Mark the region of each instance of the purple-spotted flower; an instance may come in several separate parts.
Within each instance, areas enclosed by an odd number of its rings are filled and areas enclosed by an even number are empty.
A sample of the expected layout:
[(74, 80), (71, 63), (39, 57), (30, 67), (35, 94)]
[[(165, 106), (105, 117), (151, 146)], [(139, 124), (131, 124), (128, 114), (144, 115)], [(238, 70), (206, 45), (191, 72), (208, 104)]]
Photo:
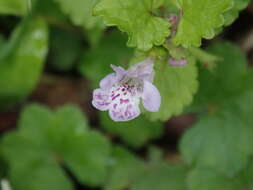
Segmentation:
[(160, 94), (158, 90), (152, 83), (154, 75), (153, 66), (153, 62), (150, 58), (140, 63), (133, 66), (126, 70), (119, 66), (110, 65), (115, 72), (108, 75), (100, 81), (100, 88), (93, 91), (93, 98), (92, 103), (94, 107), (102, 111), (109, 110), (109, 114), (112, 120), (117, 121), (126, 121), (134, 119), (140, 115), (140, 108), (139, 110), (140, 101), (142, 101), (144, 108), (151, 112), (156, 112), (160, 109), (161, 99)]

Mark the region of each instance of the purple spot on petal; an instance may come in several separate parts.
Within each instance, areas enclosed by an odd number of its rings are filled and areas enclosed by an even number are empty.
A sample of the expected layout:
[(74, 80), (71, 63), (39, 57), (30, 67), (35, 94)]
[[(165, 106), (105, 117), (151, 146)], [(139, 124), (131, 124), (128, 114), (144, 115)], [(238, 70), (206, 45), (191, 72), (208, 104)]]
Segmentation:
[(111, 99), (114, 100), (121, 95), (119, 94), (118, 94)]
[(129, 99), (120, 99), (120, 104), (127, 103), (129, 102)]

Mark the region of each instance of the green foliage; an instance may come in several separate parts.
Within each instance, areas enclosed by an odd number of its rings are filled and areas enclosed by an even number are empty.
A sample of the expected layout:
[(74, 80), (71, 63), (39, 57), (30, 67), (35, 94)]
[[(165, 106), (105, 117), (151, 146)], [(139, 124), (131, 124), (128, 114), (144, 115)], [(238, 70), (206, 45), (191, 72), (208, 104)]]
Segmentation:
[(113, 151), (111, 171), (108, 181), (105, 187), (106, 190), (119, 190), (127, 188), (135, 190), (151, 190), (155, 189), (160, 190), (165, 190), (169, 188), (176, 190), (182, 190), (186, 189), (185, 182), (186, 172), (186, 168), (182, 165), (174, 165), (164, 162), (161, 159), (157, 162), (150, 162), (146, 163), (137, 158), (126, 150), (119, 147), (115, 147)]
[(84, 30), (85, 35), (89, 38), (87, 39), (92, 45), (96, 45), (101, 37), (103, 33), (105, 27), (101, 19), (101, 18), (94, 16), (92, 13), (93, 8), (98, 0), (71, 0), (73, 1), (65, 0), (54, 0), (54, 2), (57, 2), (63, 12), (70, 17), (71, 21), (76, 25), (81, 26)]
[[(253, 128), (252, 130), (253, 121), (251, 116), (253, 112), (251, 101), (253, 93), (252, 82), (253, 78), (252, 71), (246, 71), (245, 57), (241, 54), (239, 50), (231, 44), (227, 43), (222, 43), (214, 45), (210, 50), (223, 57), (223, 61), (218, 64), (214, 75), (209, 74), (209, 81), (206, 77), (208, 76), (204, 72), (199, 76), (204, 78), (200, 84), (200, 91), (197, 99), (202, 99), (202, 109), (207, 107), (210, 115), (201, 116), (200, 120), (190, 129), (185, 134), (181, 143), (181, 149), (184, 160), (189, 164), (194, 165), (197, 167), (203, 167), (212, 168), (228, 176), (234, 176), (247, 166), (248, 161), (253, 153), (252, 150)], [(213, 91), (211, 93), (209, 88), (219, 90), (219, 92)]]
[(126, 40), (127, 40), (125, 36), (120, 33), (116, 31), (112, 31), (104, 37), (98, 45), (84, 52), (79, 68), (80, 72), (89, 79), (90, 79), (94, 87), (97, 87), (100, 80), (106, 76), (108, 74), (113, 72), (110, 66), (112, 64), (117, 65), (121, 65), (125, 67), (126, 67), (128, 61), (133, 53), (131, 49), (127, 48), (125, 45)]
[(22, 15), (26, 13), (31, 5), (31, 0), (0, 0), (0, 14), (7, 14)]
[(152, 11), (153, 11), (163, 5), (163, 0), (138, 0), (140, 1), (130, 0), (121, 1), (115, 0), (102, 0), (95, 6), (94, 10), (94, 14), (103, 16), (108, 26), (117, 26), (121, 31), (125, 32), (129, 35), (128, 46), (132, 47), (136, 47), (141, 50), (148, 50), (155, 45), (159, 46), (165, 42), (166, 37), (168, 37), (170, 33), (170, 25), (168, 21), (162, 18), (157, 17), (152, 15)]
[(73, 189), (71, 183), (67, 179), (67, 178), (56, 162), (53, 158), (48, 156), (49, 152), (46, 147), (42, 146), (38, 144), (34, 144), (30, 139), (17, 133), (18, 132), (14, 132), (9, 134), (4, 139), (3, 146), (4, 154), (10, 165), (9, 175), (11, 182), (12, 186), (17, 189), (24, 190), (42, 190), (48, 188), (54, 187), (54, 189), (70, 190)]
[[(194, 127), (187, 131), (181, 143), (181, 149), (183, 157), (188, 164), (193, 164), (199, 167), (207, 167), (214, 168), (219, 171), (230, 176), (232, 176), (244, 168), (247, 164), (249, 157), (252, 153), (251, 145), (253, 137), (253, 131), (251, 127), (241, 120), (243, 118), (238, 118), (237, 113), (233, 113), (233, 111), (228, 111), (221, 114), (214, 115), (203, 117), (201, 119)], [(212, 139), (212, 143), (210, 143), (210, 139)]]
[(199, 82), (200, 80), (199, 90), (194, 99), (193, 106), (196, 109), (203, 109), (203, 108), (207, 109), (211, 106), (212, 107), (216, 105), (220, 105), (225, 100), (232, 96), (239, 91), (242, 86), (243, 80), (248, 81), (244, 79), (247, 72), (247, 61), (245, 56), (238, 47), (228, 42), (222, 42), (211, 45), (207, 50), (211, 53), (221, 57), (221, 60), (217, 62), (215, 68), (211, 71), (201, 66), (199, 74)]
[(109, 118), (108, 113), (102, 112), (100, 113), (101, 125), (102, 127), (112, 134), (117, 135), (121, 137), (123, 141), (134, 147), (137, 147), (142, 146), (148, 142), (151, 139), (161, 136), (163, 128), (162, 124), (159, 122), (151, 122), (144, 118), (145, 117), (140, 117), (134, 120), (128, 122), (122, 123), (123, 122), (119, 123), (114, 122)]
[(245, 9), (250, 2), (250, 0), (234, 0), (234, 3), (233, 8), (224, 14), (225, 22), (225, 26), (227, 26), (233, 23), (238, 17), (241, 10)]
[(47, 53), (47, 44), (48, 32), (46, 23), (41, 19), (37, 17), (32, 18), (27, 18), (16, 28), (8, 42), (6, 42), (2, 48), (3, 50), (0, 55), (0, 74), (1, 76), (0, 81), (0, 85), (6, 87), (0, 89), (0, 108), (2, 109), (10, 104), (12, 104), (28, 95), (35, 87), (38, 81), (43, 68), (43, 63)]
[(246, 188), (245, 189), (249, 188), (247, 189), (252, 189), (253, 187), (253, 165), (252, 158), (249, 163), (245, 169), (239, 174), (240, 176), (239, 180), (242, 180), (240, 181), (244, 184), (242, 185)]
[(142, 171), (144, 167), (144, 162), (126, 150), (120, 147), (115, 147), (112, 151), (112, 162), (110, 170), (111, 171), (108, 179), (105, 185), (105, 190), (119, 190), (127, 188), (128, 186), (132, 184), (132, 182), (136, 180), (136, 178), (142, 174)]
[[(110, 152), (110, 147), (109, 143), (102, 135), (97, 132), (88, 130), (87, 123), (80, 110), (73, 106), (65, 106), (53, 112), (44, 107), (37, 105), (31, 105), (23, 111), (19, 124), (19, 130), (6, 135), (3, 140), (3, 152), (10, 166), (10, 178), (14, 188), (30, 190), (37, 190), (54, 187), (55, 190), (60, 189), (69, 190), (73, 189), (71, 184), (66, 177), (64, 172), (59, 166), (63, 164), (77, 177), (80, 182), (93, 186), (97, 186), (105, 180), (107, 160)], [(33, 180), (31, 181), (31, 175)]]
[(73, 23), (77, 25), (82, 26), (87, 29), (95, 28), (96, 27), (100, 27), (102, 28), (103, 26), (100, 19), (99, 18), (92, 15), (92, 9), (97, 1), (98, 0), (71, 0), (73, 1), (65, 0), (54, 0), (59, 3), (59, 4), (62, 9), (62, 11), (69, 15)]
[(65, 30), (56, 27), (51, 29), (51, 37), (50, 35), (51, 43), (51, 50), (50, 55), (52, 64), (57, 70), (62, 71), (67, 71), (73, 68), (75, 65), (81, 53), (82, 49), (82, 40), (81, 36), (76, 34), (76, 33)]
[(222, 14), (231, 9), (233, 4), (233, 0), (195, 0), (191, 1), (187, 0), (180, 0), (180, 6), (182, 10), (183, 14), (179, 24), (176, 36), (173, 40), (176, 45), (181, 45), (185, 47), (196, 46), (200, 46), (202, 37), (209, 39), (213, 38), (215, 34), (215, 30), (224, 25), (224, 19)]
[(155, 189), (160, 190), (165, 190), (169, 189), (178, 190), (185, 190), (186, 188), (185, 180), (186, 174), (186, 169), (182, 166), (173, 165), (160, 161), (160, 163), (158, 164), (150, 165), (138, 179), (134, 182), (132, 190), (151, 190)]
[(239, 178), (235, 179), (226, 177), (216, 172), (209, 169), (196, 169), (192, 171), (191, 171), (188, 176), (187, 181), (189, 189), (190, 190), (214, 190), (212, 189), (219, 190), (229, 189), (232, 190), (237, 190), (242, 189), (242, 185), (239, 180)]
[(173, 116), (181, 114), (183, 110), (184, 106), (188, 105), (192, 102), (193, 96), (197, 90), (198, 84), (197, 77), (198, 73), (194, 58), (190, 57), (188, 59), (188, 65), (181, 67), (176, 67), (170, 66), (167, 61), (160, 61), (155, 64), (155, 69), (156, 73), (154, 83), (158, 88), (161, 94), (162, 99), (162, 103), (159, 111), (154, 113), (147, 113), (151, 120), (167, 120)]

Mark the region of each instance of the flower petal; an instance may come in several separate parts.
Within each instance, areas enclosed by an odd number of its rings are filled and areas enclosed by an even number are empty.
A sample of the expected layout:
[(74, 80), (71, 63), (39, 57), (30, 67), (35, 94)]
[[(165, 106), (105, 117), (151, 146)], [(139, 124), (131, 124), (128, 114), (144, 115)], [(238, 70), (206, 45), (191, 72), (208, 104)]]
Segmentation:
[(131, 92), (127, 91), (125, 87), (123, 86), (119, 86), (121, 87), (117, 87), (111, 91), (114, 93), (112, 93), (111, 102), (109, 110), (109, 114), (112, 120), (117, 121), (126, 121), (131, 120), (137, 117), (140, 113), (139, 107), (140, 97), (137, 93), (133, 94)]
[(110, 108), (109, 113), (110, 116), (112, 120), (117, 122), (122, 121), (128, 121), (133, 119), (139, 116), (140, 114), (140, 110), (137, 104), (127, 103), (123, 106), (119, 105), (116, 106), (118, 107)]
[(153, 60), (148, 58), (148, 59), (145, 60), (133, 66), (128, 69), (127, 75), (132, 78), (138, 78), (144, 80), (152, 81), (153, 79), (154, 74), (153, 67)]
[(109, 108), (109, 106), (111, 102), (109, 98), (109, 92), (101, 89), (95, 89), (93, 92), (93, 96), (92, 105), (96, 108), (102, 111), (108, 110)]
[(123, 68), (119, 66), (116, 66), (111, 64), (111, 68), (116, 72), (116, 80), (118, 81), (122, 79), (126, 73), (126, 70)]
[(161, 102), (161, 98), (160, 94), (158, 90), (153, 84), (148, 81), (144, 81), (143, 92), (142, 96), (144, 108), (151, 112), (157, 112), (159, 110)]
[(112, 86), (117, 82), (116, 75), (115, 73), (110, 73), (112, 74), (109, 74), (101, 80), (99, 84), (100, 86), (100, 88), (107, 90), (111, 89)]

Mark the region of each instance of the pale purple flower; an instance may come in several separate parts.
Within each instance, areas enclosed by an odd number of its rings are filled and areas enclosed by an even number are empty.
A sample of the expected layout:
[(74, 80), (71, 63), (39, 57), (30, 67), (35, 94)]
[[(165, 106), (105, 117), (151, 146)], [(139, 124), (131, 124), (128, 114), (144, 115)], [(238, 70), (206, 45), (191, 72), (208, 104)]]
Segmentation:
[(172, 66), (183, 66), (188, 64), (188, 63), (186, 59), (178, 59), (170, 58), (168, 61), (168, 63)]
[(100, 88), (93, 91), (93, 98), (92, 103), (94, 107), (102, 111), (109, 110), (109, 114), (112, 120), (117, 121), (126, 121), (131, 120), (139, 116), (140, 112), (139, 105), (141, 100), (145, 109), (151, 112), (156, 112), (160, 109), (161, 99), (160, 94), (158, 90), (152, 83), (154, 75), (153, 66), (153, 62), (151, 59), (147, 59), (142, 62), (131, 67), (127, 70), (123, 69), (122, 67), (111, 65), (112, 68), (115, 72), (108, 75), (100, 81)]

